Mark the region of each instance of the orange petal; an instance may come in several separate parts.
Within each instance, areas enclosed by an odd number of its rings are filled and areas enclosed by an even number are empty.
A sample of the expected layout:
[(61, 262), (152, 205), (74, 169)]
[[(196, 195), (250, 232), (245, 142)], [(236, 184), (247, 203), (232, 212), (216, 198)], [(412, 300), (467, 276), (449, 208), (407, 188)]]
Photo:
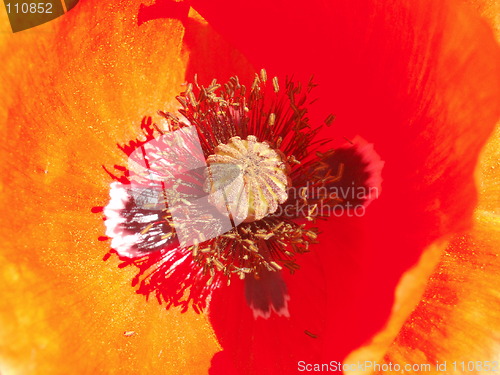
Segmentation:
[(153, 20), (138, 26), (136, 16), (141, 2), (115, 1), (110, 3), (83, 1), (65, 16), (36, 28), (4, 37), (0, 46), (3, 68), (0, 78), (4, 90), (0, 96), (1, 123), (0, 170), (1, 244), (0, 279), (4, 287), (0, 304), (0, 372), (10, 374), (103, 373), (139, 373), (199, 374), (206, 372), (218, 344), (204, 316), (172, 310), (167, 312), (154, 301), (147, 303), (130, 288), (131, 272), (116, 269), (116, 261), (102, 262), (109, 245), (96, 241), (104, 229), (99, 217), (90, 211), (91, 207), (106, 203), (109, 178), (100, 165), (123, 163), (122, 153), (114, 145), (136, 137), (142, 116), (155, 114), (158, 109), (176, 110), (172, 99), (182, 89), (188, 54), (182, 50), (183, 24), (176, 20)]
[(471, 8), (476, 11), (480, 14), (487, 19), (494, 29), (498, 41), (500, 38), (500, 3), (495, 0), (464, 0), (465, 3), (468, 3)]

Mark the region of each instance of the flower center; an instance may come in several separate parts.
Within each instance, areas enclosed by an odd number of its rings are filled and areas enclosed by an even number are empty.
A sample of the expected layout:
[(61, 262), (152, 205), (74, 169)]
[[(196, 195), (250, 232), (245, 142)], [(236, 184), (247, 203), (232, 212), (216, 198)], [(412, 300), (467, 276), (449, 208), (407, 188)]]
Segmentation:
[(290, 184), (289, 173), (290, 169), (286, 162), (283, 154), (278, 150), (273, 149), (265, 142), (258, 142), (256, 136), (250, 135), (245, 141), (239, 137), (231, 137), (227, 144), (220, 144), (214, 149), (214, 154), (209, 156), (207, 160), (209, 167), (209, 175), (207, 181), (207, 189), (210, 194), (209, 201), (221, 211), (225, 213), (229, 212), (236, 223), (257, 221), (275, 212), (280, 204), (284, 203), (288, 199), (287, 189)]

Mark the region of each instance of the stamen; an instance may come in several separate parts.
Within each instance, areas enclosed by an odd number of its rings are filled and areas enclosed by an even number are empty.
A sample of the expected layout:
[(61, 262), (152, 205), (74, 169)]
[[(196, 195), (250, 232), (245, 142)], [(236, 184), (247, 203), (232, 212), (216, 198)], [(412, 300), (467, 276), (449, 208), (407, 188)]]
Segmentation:
[[(155, 179), (145, 173), (141, 182), (145, 187), (158, 186), (150, 195), (148, 189), (133, 190), (131, 170), (124, 167), (114, 166), (120, 175), (116, 176), (105, 169), (116, 182), (111, 185), (111, 201), (102, 211), (106, 217), (106, 238), (110, 238), (115, 253), (122, 257), (122, 267), (134, 264), (139, 270), (132, 283), (140, 294), (153, 295), (168, 306), (181, 306), (184, 312), (191, 305), (196, 312), (202, 311), (214, 289), (230, 283), (233, 277), (245, 279), (248, 302), (255, 316), (268, 317), (273, 310), (277, 315), (288, 316), (288, 293), (280, 273), (285, 267), (291, 274), (300, 269), (295, 257), (310, 250), (310, 245), (318, 242), (318, 229), (302, 223), (306, 220), (313, 222), (329, 215), (342, 200), (326, 188), (343, 184), (353, 168), (345, 152), (315, 152), (321, 147), (323, 151), (328, 141), (316, 139), (322, 125), (309, 124), (308, 107), (313, 101), (307, 96), (315, 84), (311, 81), (306, 85), (268, 77), (263, 69), (247, 88), (235, 76), (222, 86), (214, 79), (207, 87), (198, 83), (197, 78), (177, 98), (182, 107), (179, 111), (182, 117), (171, 113), (159, 112), (167, 121), (162, 131), (148, 117), (143, 120), (141, 137), (119, 147), (129, 156), (137, 150), (156, 150), (153, 160), (160, 166), (164, 163), (176, 166), (191, 158), (191, 147), (174, 147), (161, 141), (164, 135), (188, 127), (195, 127), (206, 166), (200, 172), (179, 173), (170, 185), (161, 185), (162, 169), (157, 167)], [(180, 246), (180, 232), (197, 224), (192, 246)], [(364, 160), (375, 160), (372, 149), (364, 143), (353, 153)], [(196, 219), (174, 220), (177, 205), (189, 212), (197, 211)], [(221, 232), (214, 217), (230, 218), (230, 224)], [(207, 197), (211, 211), (204, 211), (206, 205), (195, 203), (200, 196)], [(372, 173), (371, 185), (380, 186), (380, 173)], [(324, 123), (329, 126), (336, 117), (329, 114)], [(148, 148), (149, 141), (157, 146)]]

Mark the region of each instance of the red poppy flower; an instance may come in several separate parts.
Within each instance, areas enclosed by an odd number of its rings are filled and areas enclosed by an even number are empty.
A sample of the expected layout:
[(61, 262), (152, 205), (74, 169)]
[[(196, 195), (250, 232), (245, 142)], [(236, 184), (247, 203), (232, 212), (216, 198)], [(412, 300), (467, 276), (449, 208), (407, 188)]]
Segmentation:
[[(347, 354), (369, 340), (384, 325), (394, 305), (394, 291), (403, 272), (415, 264), (424, 249), (469, 228), (476, 203), (473, 176), (477, 156), (498, 117), (498, 48), (486, 27), (456, 2), (381, 3), (372, 1), (295, 4), (196, 3), (192, 4), (236, 49), (230, 48), (206, 26), (165, 5), (157, 9), (170, 12), (138, 19), (139, 5), (94, 5), (83, 2), (61, 19), (38, 28), (49, 32), (39, 39), (42, 47), (34, 47), (33, 35), (23, 33), (4, 43), (2, 54), (14, 50), (2, 78), (12, 89), (2, 97), (7, 134), (1, 151), (7, 161), (3, 168), (2, 207), (18, 207), (2, 218), (2, 238), (6, 245), (2, 278), (10, 290), (0, 310), (2, 321), (14, 338), (0, 364), (26, 372), (71, 372), (76, 358), (82, 372), (98, 366), (105, 372), (159, 370), (186, 373), (203, 373), (217, 345), (204, 322), (191, 312), (164, 311), (138, 298), (131, 301), (128, 270), (116, 271), (100, 259), (106, 247), (93, 241), (104, 229), (87, 207), (105, 202), (108, 178), (98, 167), (110, 161), (124, 162), (113, 143), (123, 144), (136, 137), (138, 120), (159, 110), (177, 110), (172, 101), (187, 69), (188, 79), (197, 71), (204, 81), (216, 76), (220, 82), (235, 74), (248, 78), (252, 69), (236, 51), (242, 51), (256, 66), (268, 68), (270, 75), (292, 75), (299, 81), (315, 75), (317, 103), (308, 109), (311, 123), (318, 123), (333, 111), (336, 123), (320, 136), (339, 142), (360, 135), (370, 141), (385, 162), (383, 193), (362, 217), (332, 217), (320, 227), (319, 243), (299, 259), (301, 269), (293, 275), (283, 274), (290, 294), (289, 317), (254, 318), (245, 300), (242, 282), (215, 290), (209, 309), (210, 322), (224, 351), (213, 359), (212, 373), (229, 373), (231, 366), (241, 373), (289, 373), (297, 370), (298, 360), (312, 363), (344, 359)], [(490, 277), (498, 265), (486, 265), (494, 249), (492, 221), (496, 218), (488, 215), (499, 201), (488, 189), (479, 202), (481, 223), (469, 234), (454, 240), (421, 302), (402, 330), (398, 329), (412, 307), (396, 310), (390, 328), (400, 334), (389, 352), (390, 335), (372, 343), (382, 345), (375, 351), (361, 353), (359, 359), (389, 353), (386, 359), (432, 361), (450, 357), (436, 342), (443, 317), (452, 317), (450, 327), (458, 328), (458, 319), (468, 312), (496, 329), (499, 317), (482, 309), (469, 309), (457, 278)], [(185, 30), (184, 40), (191, 58), (187, 67), (178, 43)], [(470, 261), (468, 250), (473, 242), (477, 256)], [(418, 270), (405, 276), (427, 280)], [(403, 283), (397, 294), (413, 295)], [(33, 132), (35, 120), (45, 139)], [(489, 189), (496, 177), (494, 172), (486, 183)], [(478, 297), (477, 284), (467, 290)], [(466, 334), (476, 331), (470, 322)], [(444, 310), (431, 308), (440, 304), (447, 306)], [(457, 343), (461, 335), (450, 333)], [(423, 257), (421, 265), (433, 264)], [(427, 341), (417, 336), (424, 331)], [(34, 61), (28, 68), (22, 61)], [(411, 357), (404, 348), (414, 350)]]

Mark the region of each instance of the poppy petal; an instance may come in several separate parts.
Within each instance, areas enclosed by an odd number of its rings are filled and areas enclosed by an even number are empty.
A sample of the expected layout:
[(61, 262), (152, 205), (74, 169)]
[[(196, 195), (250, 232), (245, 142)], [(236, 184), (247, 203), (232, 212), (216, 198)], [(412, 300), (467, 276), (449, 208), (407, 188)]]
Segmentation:
[[(427, 367), (444, 372), (455, 372), (460, 373), (489, 371), (496, 365), (492, 363), (498, 359), (498, 341), (495, 335), (500, 325), (500, 317), (497, 306), (500, 302), (498, 278), (500, 267), (498, 256), (500, 241), (498, 210), (500, 206), (500, 195), (498, 189), (500, 181), (500, 176), (495, 170), (499, 167), (500, 153), (500, 126), (496, 131), (484, 149), (477, 171), (479, 192), (479, 204), (475, 212), (473, 228), (465, 234), (457, 235), (444, 252), (434, 252), (441, 258), (427, 283), (422, 285), (419, 305), (409, 314), (396, 311), (405, 309), (400, 300), (391, 320), (397, 333), (375, 338), (369, 345), (351, 354), (346, 362), (354, 363), (358, 360), (372, 359), (381, 365), (390, 363), (415, 364), (412, 373), (424, 373)], [(435, 264), (433, 260), (427, 260), (427, 266)], [(349, 372), (349, 374), (360, 374), (363, 372)]]
[[(240, 306), (237, 284), (229, 295), (215, 296), (211, 309), (211, 320), (223, 346), (238, 364), (246, 363), (244, 372), (256, 367), (271, 372), (293, 371), (300, 354), (304, 357), (318, 349), (301, 343), (298, 333), (314, 320), (326, 322), (321, 332), (327, 357), (342, 360), (347, 353), (364, 342), (383, 326), (392, 308), (394, 290), (403, 272), (416, 263), (424, 249), (438, 239), (469, 227), (476, 202), (473, 173), (479, 151), (490, 133), (499, 115), (499, 51), (490, 30), (456, 1), (382, 2), (373, 1), (295, 2), (256, 2), (196, 1), (195, 8), (218, 30), (258, 66), (264, 66), (273, 74), (293, 74), (297, 77), (316, 76), (318, 104), (310, 113), (312, 119), (318, 121), (332, 111), (336, 116), (335, 126), (328, 128), (330, 136), (351, 138), (357, 133), (374, 144), (377, 152), (386, 163), (383, 174), (383, 195), (371, 205), (363, 217), (334, 218), (324, 223), (319, 245), (313, 250), (320, 259), (321, 267), (308, 269), (305, 259), (300, 270), (288, 282), (290, 294), (290, 321), (279, 328), (279, 323), (252, 321), (251, 317), (232, 305)], [(311, 304), (305, 302), (314, 288), (304, 288), (304, 294), (294, 295), (293, 290), (300, 273), (308, 275), (302, 286), (313, 280), (324, 286), (325, 293)], [(294, 299), (306, 310), (303, 321), (293, 319)], [(245, 332), (239, 332), (237, 325), (245, 325)], [(326, 298), (326, 307), (317, 306)], [(320, 349), (313, 357), (322, 358)], [(256, 19), (263, 27), (255, 27)]]
[(0, 95), (1, 147), (0, 235), (2, 244), (0, 279), (4, 287), (0, 304), (0, 372), (27, 374), (86, 373), (148, 373), (155, 372), (191, 374), (206, 373), (212, 356), (220, 348), (205, 317), (191, 312), (181, 315), (179, 310), (166, 311), (154, 301), (147, 303), (142, 296), (136, 296), (130, 284), (134, 273), (118, 268), (118, 259), (102, 260), (110, 245), (97, 240), (106, 230), (98, 215), (91, 212), (91, 207), (106, 203), (110, 179), (101, 164), (124, 163), (124, 157), (116, 145), (136, 137), (142, 117), (155, 114), (157, 110), (176, 110), (175, 95), (182, 90), (188, 55), (181, 43), (185, 27), (177, 20), (154, 20), (138, 25), (137, 16), (141, 1), (118, 1), (111, 3), (81, 1), (72, 11), (52, 22), (16, 34), (2, 33), (1, 53), (3, 66), (0, 78), (4, 89)]

